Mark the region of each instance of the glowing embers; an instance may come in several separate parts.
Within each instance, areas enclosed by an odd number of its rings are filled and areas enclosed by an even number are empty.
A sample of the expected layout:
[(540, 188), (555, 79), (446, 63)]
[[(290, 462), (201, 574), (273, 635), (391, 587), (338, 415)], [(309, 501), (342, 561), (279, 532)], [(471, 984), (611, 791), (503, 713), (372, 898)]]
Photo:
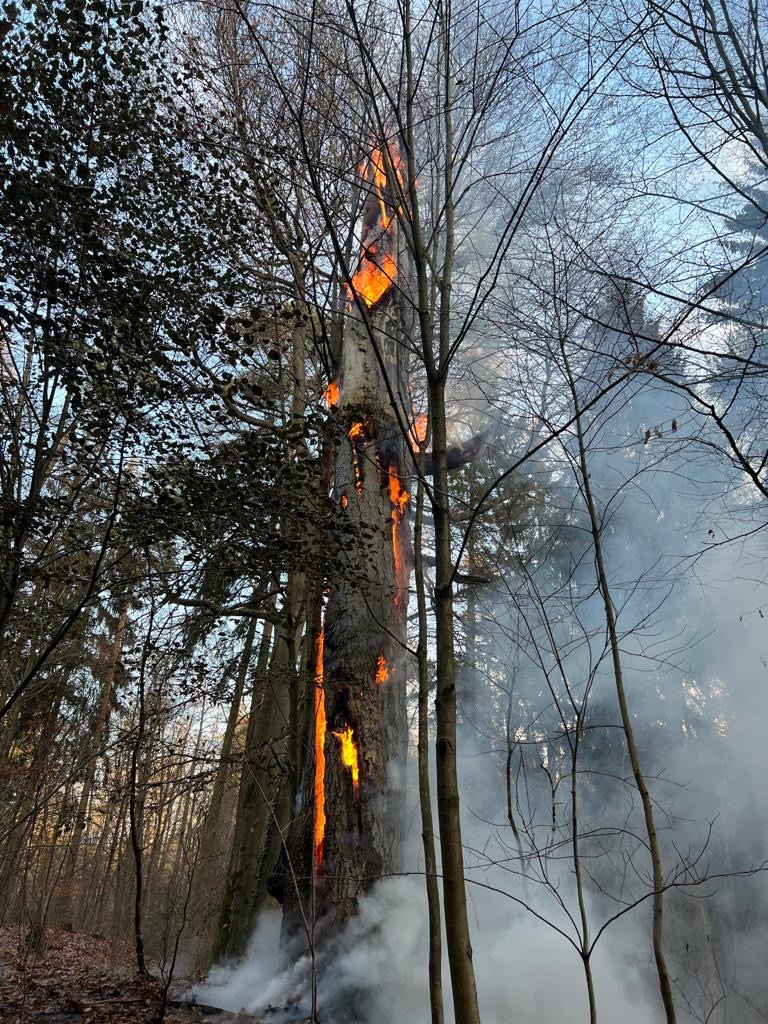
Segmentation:
[(383, 684), (389, 679), (389, 670), (386, 659), (382, 652), (377, 658), (375, 676), (375, 682), (378, 686)]
[[(382, 149), (374, 148), (369, 157), (358, 168), (364, 188), (369, 192), (363, 211), (363, 222), (360, 259), (358, 268), (351, 280), (350, 297), (356, 295), (364, 301), (369, 308), (381, 300), (391, 287), (397, 276), (396, 245), (392, 224), (395, 214), (392, 203), (393, 196), (403, 195), (404, 189), (401, 158), (397, 148), (387, 145), (387, 160)], [(388, 176), (388, 164), (393, 180)]]
[(353, 422), (348, 429), (347, 433), (352, 449), (352, 460), (355, 483), (355, 490), (359, 498), (363, 493), (363, 482), (362, 449), (365, 445), (367, 441), (367, 433), (365, 425), (363, 421), (359, 420)]
[(400, 526), (406, 513), (410, 498), (408, 491), (403, 487), (396, 463), (392, 463), (388, 470), (388, 485), (389, 497), (392, 507), (392, 545), (395, 570), (396, 590), (393, 601), (396, 606), (400, 606), (400, 593), (404, 589), (405, 573), (406, 568), (400, 534)]
[(349, 503), (346, 494), (342, 494), (340, 500), (340, 505), (343, 511), (347, 509)]
[(322, 870), (324, 841), (326, 823), (325, 804), (325, 739), (327, 727), (323, 670), (324, 642), (324, 633), (322, 627), (317, 639), (315, 678), (315, 701), (314, 705), (315, 721), (314, 751), (315, 759), (314, 794), (314, 848), (316, 871)]
[(350, 772), (355, 800), (359, 798), (359, 765), (358, 748), (354, 736), (354, 731), (351, 726), (347, 726), (342, 732), (333, 732), (333, 736), (339, 741), (341, 762)]
[(322, 398), (326, 406), (330, 410), (333, 406), (338, 406), (340, 398), (340, 384), (336, 381), (330, 381), (328, 385), (322, 393)]

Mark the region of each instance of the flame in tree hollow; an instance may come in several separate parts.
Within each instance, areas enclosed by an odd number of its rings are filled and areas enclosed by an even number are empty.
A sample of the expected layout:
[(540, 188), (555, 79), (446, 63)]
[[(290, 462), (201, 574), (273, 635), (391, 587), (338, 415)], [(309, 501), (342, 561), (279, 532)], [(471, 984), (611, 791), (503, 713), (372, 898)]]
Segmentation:
[(380, 253), (376, 244), (372, 243), (364, 248), (364, 253), (360, 267), (352, 279), (352, 288), (365, 302), (368, 307), (375, 305), (388, 291), (395, 279), (397, 268), (395, 260), (387, 253)]
[(403, 488), (400, 476), (397, 471), (397, 467), (394, 466), (389, 469), (388, 477), (389, 495), (393, 508), (393, 520), (399, 523), (402, 519), (407, 509), (410, 498), (409, 493)]
[[(401, 156), (397, 147), (388, 143), (387, 150), (388, 162), (381, 147), (374, 147), (369, 157), (362, 162), (358, 169), (364, 185), (369, 193), (364, 209), (364, 220), (359, 265), (351, 281), (350, 296), (358, 295), (369, 308), (377, 303), (390, 289), (397, 276), (396, 241), (391, 228), (396, 212), (387, 201), (387, 195), (392, 196), (402, 192), (404, 188)], [(395, 182), (388, 182), (387, 161), (395, 177)]]
[(338, 738), (340, 745), (340, 753), (342, 764), (349, 769), (351, 776), (355, 800), (359, 795), (359, 766), (358, 749), (354, 737), (354, 731), (351, 726), (347, 726), (342, 732), (333, 732), (334, 737)]
[(377, 659), (375, 677), (375, 681), (377, 685), (381, 685), (387, 681), (389, 677), (389, 669), (384, 654), (380, 653)]
[(327, 726), (325, 700), (323, 667), (324, 645), (324, 631), (321, 626), (316, 645), (315, 694), (314, 710), (315, 714), (315, 732), (314, 743), (315, 765), (314, 790), (314, 820), (313, 825), (315, 864), (318, 871), (322, 869), (324, 840), (326, 823), (324, 783), (325, 775), (325, 738)]

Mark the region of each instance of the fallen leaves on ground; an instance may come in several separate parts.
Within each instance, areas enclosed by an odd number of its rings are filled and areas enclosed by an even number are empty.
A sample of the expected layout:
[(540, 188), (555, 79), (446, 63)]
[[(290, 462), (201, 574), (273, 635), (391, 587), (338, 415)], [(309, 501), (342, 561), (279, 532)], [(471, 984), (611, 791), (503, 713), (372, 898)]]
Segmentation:
[[(134, 971), (135, 957), (131, 946), (123, 943), (112, 943), (103, 937), (51, 928), (46, 930), (44, 942), (35, 948), (24, 928), (7, 926), (0, 928), (0, 1024), (157, 1024), (162, 999), (160, 982), (152, 977), (143, 977)], [(171, 1007), (164, 1017), (166, 1024), (191, 1024), (202, 1019), (201, 1012), (192, 1007)]]

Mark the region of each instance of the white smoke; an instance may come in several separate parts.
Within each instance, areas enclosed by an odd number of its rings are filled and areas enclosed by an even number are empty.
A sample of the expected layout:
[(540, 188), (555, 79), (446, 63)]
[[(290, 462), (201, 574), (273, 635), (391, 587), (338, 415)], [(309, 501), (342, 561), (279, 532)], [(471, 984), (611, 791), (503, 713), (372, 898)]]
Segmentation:
[[(358, 916), (349, 923), (334, 961), (323, 963), (318, 993), (319, 1013), (343, 1005), (353, 1008), (349, 1019), (364, 1024), (426, 1024), (430, 1018), (426, 967), (428, 943), (426, 900), (422, 878), (416, 875), (383, 880), (360, 901)], [(497, 893), (470, 885), (470, 909), (474, 958), (483, 1024), (507, 1024), (512, 1019), (539, 1024), (581, 1024), (588, 1019), (585, 981), (578, 954), (563, 938)], [(279, 955), (279, 913), (271, 910), (262, 916), (244, 958), (235, 965), (214, 968), (208, 980), (190, 993), (200, 1002), (235, 1012), (242, 1010), (258, 1016), (270, 1009), (292, 1004), (296, 993), (302, 992), (298, 1007), (305, 1016), (309, 1009), (308, 988), (309, 966), (307, 957), (285, 969)], [(644, 939), (633, 945), (631, 932), (625, 927), (620, 938), (599, 944), (593, 959), (600, 1019), (625, 1024), (653, 1024), (659, 1017), (646, 1003), (642, 973), (648, 967)], [(447, 1022), (453, 1019), (449, 975), (444, 951), (443, 980)]]
[(279, 945), (281, 921), (281, 913), (277, 910), (266, 910), (260, 916), (244, 957), (236, 964), (225, 964), (214, 967), (205, 981), (192, 989), (188, 994), (189, 998), (201, 1003), (236, 1012), (242, 1009), (248, 1012), (262, 1011), (270, 1005), (273, 999), (278, 1001), (284, 997), (288, 979), (283, 976), (283, 964)]

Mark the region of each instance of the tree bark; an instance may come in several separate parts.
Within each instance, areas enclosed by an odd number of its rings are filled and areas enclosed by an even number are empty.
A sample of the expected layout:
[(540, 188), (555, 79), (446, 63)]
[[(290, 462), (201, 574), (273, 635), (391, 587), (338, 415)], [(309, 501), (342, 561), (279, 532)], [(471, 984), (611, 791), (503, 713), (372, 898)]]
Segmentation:
[(144, 886), (143, 845), (144, 794), (140, 792), (139, 770), (138, 765), (140, 748), (143, 740), (145, 728), (145, 708), (143, 666), (139, 686), (139, 708), (136, 735), (131, 752), (129, 811), (130, 844), (133, 856), (135, 881), (133, 925), (137, 970), (142, 976), (147, 974), (144, 945), (143, 928), (143, 892)]

